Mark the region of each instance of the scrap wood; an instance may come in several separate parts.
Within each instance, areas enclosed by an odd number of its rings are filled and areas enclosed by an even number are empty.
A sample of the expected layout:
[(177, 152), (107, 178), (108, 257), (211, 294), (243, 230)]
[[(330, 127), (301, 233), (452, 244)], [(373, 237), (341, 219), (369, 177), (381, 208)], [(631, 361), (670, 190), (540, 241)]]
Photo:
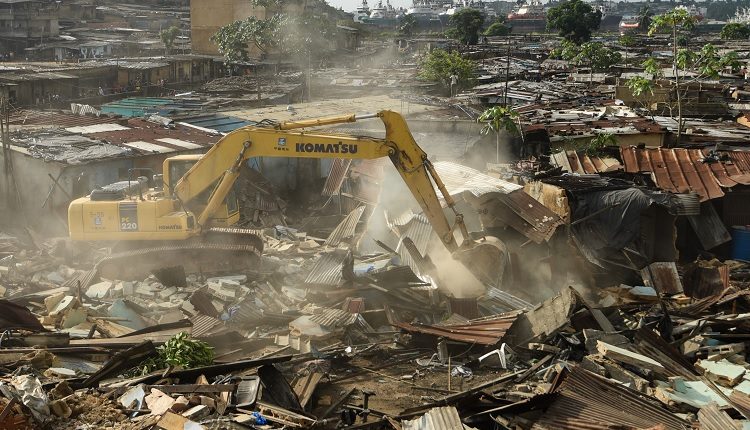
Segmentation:
[(96, 372), (83, 381), (78, 388), (90, 388), (104, 379), (114, 376), (139, 364), (145, 360), (156, 355), (157, 351), (151, 341), (145, 341), (138, 345), (121, 352), (117, 353)]

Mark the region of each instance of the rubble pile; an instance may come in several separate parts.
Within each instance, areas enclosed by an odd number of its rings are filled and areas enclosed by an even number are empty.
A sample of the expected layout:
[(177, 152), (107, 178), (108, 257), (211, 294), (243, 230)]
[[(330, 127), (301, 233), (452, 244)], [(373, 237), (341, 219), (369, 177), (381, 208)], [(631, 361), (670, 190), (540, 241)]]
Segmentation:
[(97, 429), (270, 428), (433, 428), (440, 419), (446, 428), (666, 428), (741, 428), (750, 419), (750, 369), (745, 350), (748, 314), (748, 263), (734, 261), (700, 260), (674, 271), (675, 264), (654, 263), (642, 271), (642, 285), (620, 285), (582, 294), (570, 286), (536, 305), (491, 286), (481, 297), (463, 298), (444, 292), (391, 251), (363, 254), (348, 244), (361, 213), (353, 212), (323, 240), (290, 227), (278, 226), (262, 231), (266, 249), (258, 268), (245, 273), (186, 273), (182, 267), (167, 267), (136, 280), (104, 279), (81, 267), (77, 254), (63, 244), (35, 246), (6, 234), (0, 244), (3, 256), (0, 353), (4, 376), (0, 377), (0, 421), (5, 428)]

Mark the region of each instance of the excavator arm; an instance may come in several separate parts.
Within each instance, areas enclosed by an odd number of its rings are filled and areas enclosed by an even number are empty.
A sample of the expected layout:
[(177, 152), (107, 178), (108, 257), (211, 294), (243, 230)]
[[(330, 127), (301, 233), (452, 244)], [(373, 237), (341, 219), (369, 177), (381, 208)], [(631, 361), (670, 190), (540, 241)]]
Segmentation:
[[(404, 119), (400, 114), (390, 111), (382, 111), (373, 115), (358, 116), (352, 115), (281, 123), (272, 128), (248, 126), (225, 135), (178, 181), (173, 191), (173, 196), (184, 204), (188, 204), (206, 190), (213, 187), (209, 200), (197, 217), (197, 224), (203, 227), (221, 205), (239, 175), (241, 166), (250, 158), (261, 157), (372, 159), (388, 156), (427, 217), (430, 223), (449, 251), (454, 252), (459, 248), (453, 233), (456, 228), (460, 230), (464, 241), (469, 241), (469, 236), (461, 215), (456, 211), (454, 202), (425, 153), (415, 141)], [(384, 123), (386, 130), (385, 139), (328, 133), (299, 131), (302, 128), (351, 122), (376, 116)], [(441, 193), (446, 203), (455, 213), (455, 225), (451, 226), (442, 209), (433, 182)]]

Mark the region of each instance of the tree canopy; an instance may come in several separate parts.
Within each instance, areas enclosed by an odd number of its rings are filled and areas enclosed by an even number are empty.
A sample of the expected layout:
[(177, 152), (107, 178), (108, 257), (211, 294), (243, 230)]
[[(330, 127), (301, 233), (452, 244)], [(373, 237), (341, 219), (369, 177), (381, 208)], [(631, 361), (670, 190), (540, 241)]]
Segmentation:
[(479, 32), (484, 24), (484, 16), (479, 10), (471, 8), (463, 8), (450, 17), (450, 27), (446, 33), (448, 37), (458, 40), (463, 44), (472, 45), (477, 44), (479, 37)]
[(456, 75), (459, 85), (465, 87), (473, 84), (476, 65), (474, 61), (463, 57), (460, 53), (454, 51), (450, 52), (444, 50), (436, 49), (426, 55), (421, 61), (420, 66), (419, 77), (424, 80), (440, 83), (446, 87), (450, 85), (451, 76)]
[(722, 29), (720, 33), (720, 37), (725, 40), (745, 40), (750, 38), (750, 27), (744, 24), (738, 23), (727, 23)]
[(335, 33), (335, 28), (331, 21), (309, 13), (304, 13), (299, 16), (291, 17), (284, 14), (274, 14), (270, 18), (262, 20), (252, 17), (231, 23), (219, 29), (210, 39), (217, 44), (219, 51), (225, 58), (226, 62), (247, 61), (250, 56), (247, 46), (255, 46), (260, 53), (267, 54), (274, 52), (284, 55), (299, 56), (306, 56), (311, 53), (321, 53), (327, 49)]
[(161, 30), (159, 33), (159, 37), (165, 46), (165, 49), (167, 53), (173, 48), (175, 39), (176, 39), (180, 32), (179, 28), (175, 26), (170, 26), (169, 28)]
[(406, 14), (401, 16), (399, 20), (399, 32), (403, 35), (407, 36), (411, 36), (418, 27), (418, 22), (416, 16), (413, 14)]
[(484, 33), (485, 36), (505, 36), (511, 33), (511, 29), (502, 22), (498, 21), (490, 25)]
[(589, 40), (593, 32), (598, 29), (601, 21), (601, 12), (592, 8), (589, 4), (581, 0), (568, 0), (550, 9), (547, 13), (547, 27), (552, 30), (557, 30), (562, 37), (569, 41), (576, 43), (581, 43)]

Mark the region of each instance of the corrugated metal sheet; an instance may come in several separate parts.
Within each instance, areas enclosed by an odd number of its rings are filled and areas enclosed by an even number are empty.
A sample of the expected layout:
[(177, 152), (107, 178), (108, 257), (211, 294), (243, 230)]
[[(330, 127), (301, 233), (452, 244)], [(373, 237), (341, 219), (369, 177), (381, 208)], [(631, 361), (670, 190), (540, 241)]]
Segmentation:
[(662, 404), (639, 392), (594, 374), (579, 367), (575, 367), (561, 384), (558, 397), (534, 425), (533, 430), (549, 429), (562, 430), (610, 430), (614, 428), (653, 428), (658, 425), (665, 430), (683, 430), (691, 427), (688, 423), (667, 410)]
[(331, 252), (321, 254), (315, 262), (304, 282), (305, 284), (319, 286), (336, 286), (343, 280), (342, 271), (343, 265), (349, 256), (349, 251), (337, 249)]
[(640, 270), (645, 285), (653, 288), (660, 293), (669, 295), (678, 294), (683, 292), (683, 288), (676, 266), (675, 262), (654, 262)]
[(334, 159), (331, 165), (331, 168), (322, 191), (322, 196), (331, 196), (337, 194), (349, 170), (352, 159)]
[[(502, 209), (487, 212), (488, 215), (497, 218), (528, 238), (537, 243), (549, 240), (555, 232), (556, 228), (564, 223), (563, 219), (541, 203), (522, 190), (518, 190), (505, 195), (501, 195), (499, 199), (487, 199), (487, 194), (480, 200), (483, 208), (491, 208), (492, 203), (504, 206), (512, 212)], [(485, 215), (482, 215), (485, 228), (491, 225), (484, 219)]]
[(319, 311), (310, 317), (309, 320), (322, 326), (332, 329), (349, 325), (356, 321), (357, 315), (341, 309), (327, 308)]
[(410, 420), (403, 420), (401, 424), (402, 430), (464, 430), (463, 424), (456, 408), (452, 406), (437, 407), (430, 410), (425, 414), (420, 417)]
[(646, 172), (650, 173), (653, 181), (661, 189), (675, 193), (685, 193), (692, 192), (697, 193), (702, 201), (723, 197), (725, 193), (721, 188), (730, 188), (738, 184), (750, 184), (750, 155), (741, 151), (725, 151), (719, 152), (720, 157), (726, 156), (728, 161), (703, 162), (710, 152), (706, 149), (662, 148), (645, 148), (623, 147), (620, 152), (627, 173), (637, 173)]
[[(443, 161), (434, 163), (435, 169), (451, 195), (459, 194), (463, 192), (468, 192), (477, 197), (487, 193), (493, 192), (508, 193), (522, 189), (523, 186), (499, 179), (482, 173), (477, 170), (452, 162)], [(440, 192), (436, 189), (438, 196), (441, 196)]]
[(492, 345), (499, 343), (507, 331), (515, 321), (520, 313), (516, 312), (471, 321), (465, 324), (446, 326), (431, 325), (416, 323), (412, 324), (404, 322), (395, 322), (394, 325), (408, 332), (424, 334), (439, 337), (444, 337), (448, 339), (471, 344)]
[(581, 151), (566, 150), (568, 151), (562, 151), (552, 154), (551, 159), (551, 163), (561, 167), (566, 171), (571, 173), (586, 174), (594, 174), (617, 171), (623, 169), (622, 165), (617, 159), (610, 157), (604, 157), (590, 156)]
[(697, 414), (701, 430), (740, 430), (743, 428), (741, 424), (733, 419), (725, 412), (719, 409), (718, 405), (715, 403), (712, 403), (700, 409)]
[(190, 319), (192, 325), (191, 336), (197, 338), (205, 336), (218, 326), (222, 325), (221, 321), (213, 317), (206, 315), (198, 315)]
[(349, 239), (353, 237), (357, 226), (364, 212), (365, 206), (359, 206), (359, 207), (350, 212), (336, 227), (331, 233), (326, 240), (325, 245), (332, 246), (338, 246), (341, 242)]

